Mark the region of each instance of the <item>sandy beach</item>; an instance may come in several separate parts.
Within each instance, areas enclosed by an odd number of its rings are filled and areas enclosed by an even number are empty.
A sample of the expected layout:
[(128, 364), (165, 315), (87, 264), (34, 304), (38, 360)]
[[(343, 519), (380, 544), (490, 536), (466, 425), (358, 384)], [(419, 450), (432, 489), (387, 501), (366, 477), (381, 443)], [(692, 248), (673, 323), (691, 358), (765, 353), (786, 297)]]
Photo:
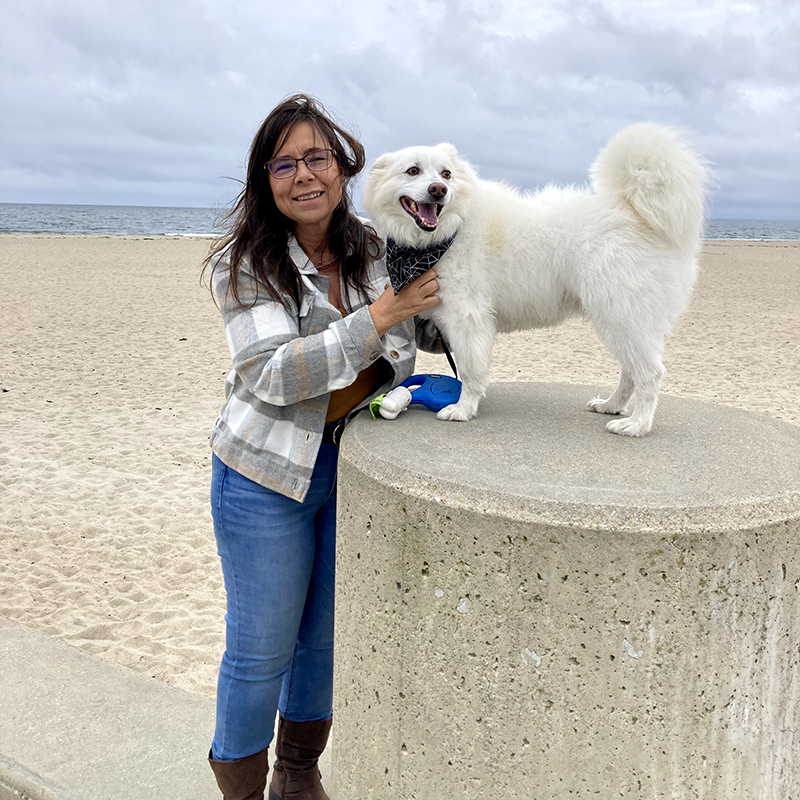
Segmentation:
[[(0, 614), (171, 685), (213, 698), (223, 639), (224, 595), (207, 502), (210, 467), (208, 436), (220, 406), (229, 360), (221, 319), (199, 275), (209, 240), (174, 237), (0, 236), (0, 361)], [(797, 424), (800, 383), (800, 242), (714, 242), (704, 245), (700, 277), (690, 306), (666, 346), (664, 392), (737, 407)], [(586, 322), (577, 320), (555, 329), (502, 336), (495, 350), (494, 381), (565, 381), (595, 385), (599, 395), (615, 386), (618, 367)], [(444, 358), (421, 355), (418, 371), (448, 371)]]

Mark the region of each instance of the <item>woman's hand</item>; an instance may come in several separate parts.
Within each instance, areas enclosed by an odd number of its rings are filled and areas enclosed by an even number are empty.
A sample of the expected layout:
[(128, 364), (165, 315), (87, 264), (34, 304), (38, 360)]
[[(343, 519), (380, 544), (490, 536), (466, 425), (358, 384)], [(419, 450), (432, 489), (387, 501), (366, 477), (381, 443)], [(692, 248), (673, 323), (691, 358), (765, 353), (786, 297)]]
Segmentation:
[(381, 296), (369, 306), (370, 313), (379, 336), (383, 336), (390, 328), (407, 319), (414, 317), (419, 313), (440, 303), (440, 299), (436, 293), (439, 287), (435, 270), (431, 269), (419, 276), (406, 286), (396, 296), (392, 287), (387, 288)]

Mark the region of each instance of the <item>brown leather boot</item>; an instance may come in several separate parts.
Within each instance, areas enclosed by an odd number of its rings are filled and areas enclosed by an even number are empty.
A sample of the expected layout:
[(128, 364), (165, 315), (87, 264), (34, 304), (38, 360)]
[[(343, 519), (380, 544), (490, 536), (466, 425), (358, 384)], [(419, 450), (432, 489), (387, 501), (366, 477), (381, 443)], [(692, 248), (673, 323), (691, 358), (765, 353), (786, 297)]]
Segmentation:
[(214, 774), (219, 788), (223, 795), (223, 800), (264, 800), (264, 793), (266, 786), (268, 767), (267, 748), (253, 755), (228, 762), (213, 760), (209, 751), (209, 763)]
[(280, 717), (275, 747), (276, 758), (269, 790), (269, 800), (329, 800), (329, 797), (322, 787), (318, 761), (326, 746), (332, 723), (331, 719), (319, 721), (301, 722), (293, 722)]

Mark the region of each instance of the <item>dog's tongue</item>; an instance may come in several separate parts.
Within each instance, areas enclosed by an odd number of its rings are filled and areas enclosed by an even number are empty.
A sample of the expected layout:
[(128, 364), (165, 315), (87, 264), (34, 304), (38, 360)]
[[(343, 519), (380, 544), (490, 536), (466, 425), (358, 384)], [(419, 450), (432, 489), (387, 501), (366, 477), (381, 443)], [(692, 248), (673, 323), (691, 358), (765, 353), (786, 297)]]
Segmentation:
[(436, 208), (436, 204), (432, 203), (417, 203), (417, 210), (419, 218), (427, 225), (435, 227), (438, 221)]

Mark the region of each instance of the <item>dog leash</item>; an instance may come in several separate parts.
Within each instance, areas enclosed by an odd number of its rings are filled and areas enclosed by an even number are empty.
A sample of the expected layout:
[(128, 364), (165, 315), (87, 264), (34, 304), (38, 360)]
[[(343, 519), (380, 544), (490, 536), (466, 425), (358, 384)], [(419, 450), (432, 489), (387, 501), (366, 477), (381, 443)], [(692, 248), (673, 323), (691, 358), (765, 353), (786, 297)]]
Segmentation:
[(438, 327), (434, 325), (439, 335), (444, 353), (453, 372), (456, 379), (458, 379), (458, 374), (456, 364), (446, 341), (443, 335)]

